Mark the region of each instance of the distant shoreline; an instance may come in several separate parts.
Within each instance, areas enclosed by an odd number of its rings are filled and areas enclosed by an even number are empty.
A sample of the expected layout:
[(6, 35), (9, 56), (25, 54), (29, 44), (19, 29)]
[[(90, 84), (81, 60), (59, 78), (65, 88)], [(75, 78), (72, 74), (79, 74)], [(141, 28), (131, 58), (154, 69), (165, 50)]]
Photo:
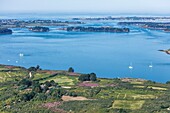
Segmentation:
[[(117, 78), (118, 79), (121, 79), (123, 81), (128, 81), (132, 79), (133, 80), (146, 81), (150, 81), (158, 83), (162, 83), (160, 82), (154, 81), (140, 78), (139, 78), (125, 77), (120, 77), (122, 78)], [(0, 66), (3, 66), (10, 69), (15, 68), (19, 68), (28, 69), (22, 66), (10, 65), (0, 64)], [(46, 69), (42, 69), (42, 71), (50, 71), (48, 72), (52, 71), (50, 72), (57, 71), (66, 73), (69, 71), (65, 70), (54, 70)], [(70, 74), (72, 76), (80, 76), (80, 75), (85, 73), (73, 72), (72, 73), (68, 73), (68, 76)], [(116, 78), (116, 77), (112, 78), (106, 77), (98, 77), (96, 78), (105, 79), (115, 79), (117, 79)], [(6, 71), (8, 71), (7, 69)], [(163, 84), (165, 84), (164, 82)]]

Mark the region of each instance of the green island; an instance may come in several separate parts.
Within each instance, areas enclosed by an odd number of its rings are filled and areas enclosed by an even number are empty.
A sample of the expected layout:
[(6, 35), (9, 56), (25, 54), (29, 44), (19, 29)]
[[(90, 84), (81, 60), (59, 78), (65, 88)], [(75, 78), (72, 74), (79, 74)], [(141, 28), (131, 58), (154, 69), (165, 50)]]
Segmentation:
[(33, 27), (30, 27), (29, 30), (33, 32), (49, 32), (49, 28), (48, 27), (44, 27), (37, 26)]
[(0, 28), (0, 35), (4, 34), (2, 35), (7, 34), (12, 34), (12, 30), (10, 29), (4, 28)]
[(147, 80), (131, 78), (97, 78), (97, 75), (95, 73), (83, 74), (74, 72), (74, 70), (71, 66), (68, 70), (42, 70), (38, 65), (35, 67), (31, 67), (27, 69), (23, 67), (6, 65), (0, 65), (0, 112), (3, 113), (54, 113), (54, 112), (59, 113), (170, 113), (170, 80), (165, 84)]

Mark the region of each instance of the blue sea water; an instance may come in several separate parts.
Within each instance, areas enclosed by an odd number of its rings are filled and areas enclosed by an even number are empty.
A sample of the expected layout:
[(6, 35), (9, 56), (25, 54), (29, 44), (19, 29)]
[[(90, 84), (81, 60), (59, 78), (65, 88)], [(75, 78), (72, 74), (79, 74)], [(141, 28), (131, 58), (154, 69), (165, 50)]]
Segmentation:
[[(102, 33), (72, 32), (68, 32), (59, 30), (55, 27), (50, 27), (50, 32), (46, 33), (35, 33), (31, 32), (24, 28), (13, 28), (13, 35), (0, 35), (0, 64), (18, 65), (27, 67), (39, 65), (44, 69), (50, 69), (65, 70), (70, 67), (74, 68), (76, 72), (85, 73), (89, 73), (94, 72), (100, 77), (110, 78), (121, 77), (127, 77), (140, 78), (147, 79), (159, 82), (165, 82), (170, 80), (170, 72), (169, 74), (170, 66), (170, 56), (157, 50), (162, 49), (170, 49), (170, 33), (166, 33), (161, 31), (155, 31), (143, 29), (138, 28), (130, 27), (131, 31), (130, 33)], [(88, 21), (84, 26), (116, 25), (114, 21), (102, 21), (96, 22), (92, 21)], [(24, 57), (19, 56), (20, 52), (24, 54)], [(133, 69), (129, 69), (129, 65), (133, 65)], [(149, 67), (152, 63), (153, 67)]]

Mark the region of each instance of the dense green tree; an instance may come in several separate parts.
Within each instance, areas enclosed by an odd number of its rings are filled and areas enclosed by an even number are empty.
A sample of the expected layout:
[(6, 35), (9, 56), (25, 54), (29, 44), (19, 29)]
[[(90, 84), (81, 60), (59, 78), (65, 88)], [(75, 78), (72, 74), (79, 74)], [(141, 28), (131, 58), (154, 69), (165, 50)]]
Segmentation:
[(90, 81), (90, 75), (88, 74), (83, 74), (79, 76), (78, 80), (83, 81)]
[(170, 84), (170, 81), (167, 81), (166, 84)]
[(52, 86), (50, 82), (48, 81), (47, 81), (44, 83), (47, 87), (51, 87)]
[(90, 76), (90, 81), (96, 81), (97, 79), (96, 74), (95, 73), (91, 73)]
[(92, 74), (83, 74), (79, 76), (78, 80), (83, 81), (96, 81), (97, 79), (96, 74), (94, 73), (90, 73)]
[(68, 70), (68, 72), (74, 72), (74, 70), (71, 66)]
[(48, 86), (45, 85), (42, 89), (44, 93), (48, 90), (49, 90)]
[(37, 100), (44, 101), (48, 98), (47, 97), (44, 93), (41, 93), (37, 95), (36, 98)]
[(36, 67), (31, 67), (27, 69), (29, 70), (27, 71), (31, 72), (35, 72), (37, 70)]
[(57, 83), (53, 80), (50, 81), (51, 86), (55, 86), (54, 87), (58, 86), (58, 83)]
[(71, 96), (76, 97), (77, 95), (77, 93), (75, 92), (69, 92), (68, 95)]
[(28, 68), (29, 73), (30, 72), (34, 72), (38, 70), (41, 70), (39, 65), (35, 66), (37, 67), (32, 67)]
[(24, 101), (29, 101), (34, 98), (35, 94), (34, 92), (31, 92), (27, 94), (23, 94), (21, 99)]
[(18, 85), (23, 85), (27, 87), (31, 86), (32, 85), (32, 81), (28, 79), (25, 78), (21, 80)]
[(36, 67), (36, 70), (40, 70), (40, 66), (38, 64)]
[(38, 86), (41, 84), (37, 81), (33, 81), (32, 84), (33, 87)]
[(58, 89), (54, 90), (51, 90), (51, 96), (57, 98), (55, 99), (60, 99), (65, 93), (66, 95), (66, 91), (62, 89)]
[(33, 89), (32, 90), (37, 93), (41, 93), (42, 91), (41, 87), (39, 86), (41, 85), (33, 87)]

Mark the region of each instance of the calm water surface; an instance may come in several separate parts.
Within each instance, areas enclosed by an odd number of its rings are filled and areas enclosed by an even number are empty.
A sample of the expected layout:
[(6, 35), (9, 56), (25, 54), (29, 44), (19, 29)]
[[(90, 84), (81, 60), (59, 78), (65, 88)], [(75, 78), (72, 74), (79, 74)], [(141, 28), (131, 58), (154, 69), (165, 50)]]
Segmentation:
[[(60, 69), (64, 70), (69, 68), (71, 65), (75, 70), (76, 72), (87, 73), (94, 72), (100, 77), (106, 77), (110, 78), (119, 77), (127, 77), (142, 78), (156, 81), (161, 82), (165, 82), (170, 80), (170, 56), (167, 55), (156, 50), (163, 49), (170, 49), (170, 33), (166, 33), (159, 31), (153, 31), (136, 28), (131, 28), (131, 33), (88, 33), (70, 32), (60, 31), (55, 28), (57, 27), (50, 27), (50, 33), (35, 33), (31, 32), (26, 29), (13, 29), (14, 33), (11, 35), (0, 35), (0, 64), (18, 65), (27, 67), (39, 65), (44, 69)], [(115, 22), (87, 22), (86, 26), (114, 25), (115, 25)], [(24, 54), (23, 58), (19, 56), (20, 52)], [(129, 69), (129, 65), (133, 65), (133, 69)], [(153, 67), (149, 67), (152, 63)]]

